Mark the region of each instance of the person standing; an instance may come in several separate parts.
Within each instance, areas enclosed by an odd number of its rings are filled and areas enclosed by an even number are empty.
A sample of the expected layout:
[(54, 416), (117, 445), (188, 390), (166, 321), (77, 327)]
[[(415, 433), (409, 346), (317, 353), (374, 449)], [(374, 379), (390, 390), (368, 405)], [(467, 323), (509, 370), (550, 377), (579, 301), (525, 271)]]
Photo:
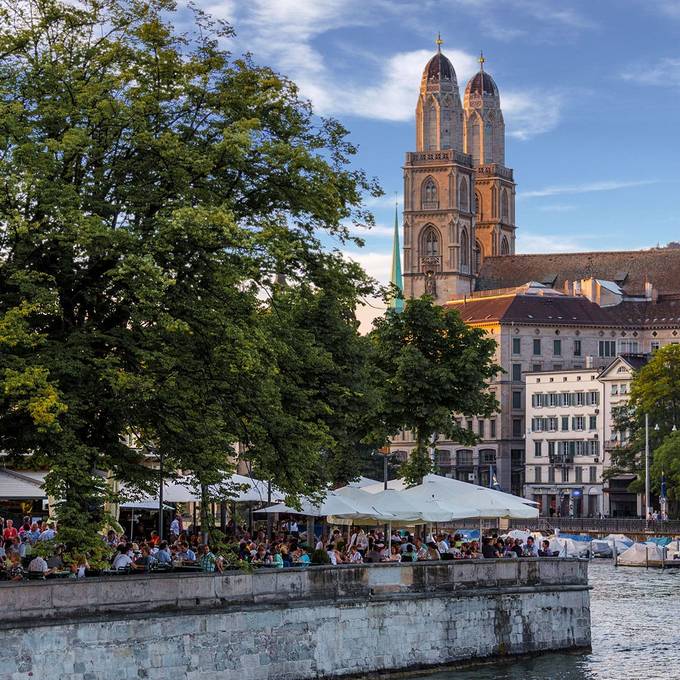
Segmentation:
[(7, 519), (5, 528), (2, 535), (5, 541), (13, 539), (17, 537), (18, 535), (17, 529), (13, 525), (13, 519)]

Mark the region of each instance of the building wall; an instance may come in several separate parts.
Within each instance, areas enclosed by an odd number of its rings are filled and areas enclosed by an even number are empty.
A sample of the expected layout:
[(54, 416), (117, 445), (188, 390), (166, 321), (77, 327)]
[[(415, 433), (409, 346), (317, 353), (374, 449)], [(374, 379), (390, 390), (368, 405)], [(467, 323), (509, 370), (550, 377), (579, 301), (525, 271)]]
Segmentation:
[[(525, 496), (539, 503), (541, 515), (597, 516), (604, 513), (602, 435), (604, 417), (602, 410), (602, 386), (598, 379), (598, 369), (579, 369), (559, 372), (527, 373), (526, 378), (526, 453)], [(565, 401), (562, 395), (569, 395)]]
[(34, 677), (43, 680), (122, 680), (142, 677), (198, 680), (291, 680), (338, 677), (446, 664), (462, 660), (558, 649), (589, 648), (590, 621), (587, 561), (528, 559), (405, 565), (368, 565), (261, 571), (220, 576), (130, 576), (113, 579), (0, 585), (0, 591), (6, 614), (0, 624), (8, 653), (0, 670), (0, 680)]

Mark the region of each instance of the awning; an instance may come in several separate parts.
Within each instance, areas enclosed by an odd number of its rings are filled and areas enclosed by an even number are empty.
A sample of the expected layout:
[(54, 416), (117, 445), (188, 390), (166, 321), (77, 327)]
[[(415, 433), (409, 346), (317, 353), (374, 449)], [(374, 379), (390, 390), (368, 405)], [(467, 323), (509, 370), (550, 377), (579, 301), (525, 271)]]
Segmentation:
[(46, 473), (42, 472), (22, 472), (6, 469), (0, 469), (0, 499), (9, 500), (32, 500), (47, 499), (47, 494), (42, 487)]

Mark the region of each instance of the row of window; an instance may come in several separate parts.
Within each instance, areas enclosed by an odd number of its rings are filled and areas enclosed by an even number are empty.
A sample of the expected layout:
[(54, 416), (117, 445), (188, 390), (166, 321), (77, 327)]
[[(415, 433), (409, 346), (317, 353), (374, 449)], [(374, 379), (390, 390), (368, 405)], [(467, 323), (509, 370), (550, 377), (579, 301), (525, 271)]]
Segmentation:
[[(610, 358), (617, 356), (617, 340), (602, 340), (598, 342), (598, 356)], [(640, 345), (638, 340), (630, 339), (622, 339), (618, 341), (618, 354), (636, 354), (640, 352)], [(563, 350), (563, 343), (562, 339), (552, 339), (553, 356), (562, 356)], [(543, 343), (541, 338), (533, 338), (533, 356), (541, 356), (543, 353)], [(520, 355), (522, 350), (522, 338), (518, 337), (512, 338), (512, 355)], [(574, 339), (572, 346), (572, 355), (576, 357), (582, 356), (582, 341), (579, 339)], [(658, 342), (652, 344), (656, 344), (658, 349)]]
[[(561, 482), (566, 483), (571, 482), (571, 469), (566, 467), (556, 468), (550, 465), (547, 469), (547, 482), (552, 483), (556, 483), (556, 469), (561, 473)], [(597, 466), (589, 466), (588, 471), (588, 483), (598, 483)], [(576, 466), (574, 469), (574, 482), (581, 483), (584, 481), (583, 476), (584, 467)], [(543, 466), (534, 466), (534, 482), (539, 483), (543, 482)]]
[(557, 456), (566, 459), (576, 456), (598, 456), (600, 451), (600, 444), (598, 440), (549, 440), (546, 442), (540, 440), (534, 442), (534, 457), (543, 457), (547, 445), (547, 455), (551, 458)]
[(622, 384), (611, 384), (611, 396), (623, 395), (627, 395), (629, 391), (629, 385), (626, 383)]
[[(556, 417), (558, 416), (550, 416), (548, 417), (534, 417), (531, 421), (531, 428), (532, 432), (557, 432), (559, 423), (559, 431), (569, 431), (570, 417), (566, 416)], [(571, 417), (571, 431), (585, 431), (587, 426), (590, 431), (597, 430), (597, 415), (592, 415), (588, 416), (579, 415)]]
[[(475, 194), (475, 199), (476, 205), (471, 206), (470, 201), (471, 197), (467, 177), (462, 177), (459, 182), (458, 201), (458, 206), (460, 210), (467, 212), (476, 212), (481, 216), (482, 210), (480, 194)], [(438, 188), (436, 180), (432, 177), (428, 177), (423, 183), (421, 196), (422, 206), (425, 209), (435, 209), (439, 207)], [(501, 219), (506, 222), (510, 222), (509, 198), (507, 189), (503, 189), (501, 193)], [(495, 188), (493, 192), (495, 199)]]
[[(455, 464), (460, 467), (470, 467), (474, 466), (473, 451), (469, 449), (461, 449), (455, 452)], [(484, 449), (479, 452), (479, 465), (496, 465), (496, 452), (492, 449)], [(442, 463), (448, 452), (439, 450), (439, 462)], [(452, 455), (452, 463), (454, 459)]]
[(599, 405), (599, 392), (595, 391), (581, 392), (565, 392), (557, 393), (553, 392), (547, 393), (536, 393), (532, 394), (532, 407), (538, 408), (541, 407), (562, 407)]

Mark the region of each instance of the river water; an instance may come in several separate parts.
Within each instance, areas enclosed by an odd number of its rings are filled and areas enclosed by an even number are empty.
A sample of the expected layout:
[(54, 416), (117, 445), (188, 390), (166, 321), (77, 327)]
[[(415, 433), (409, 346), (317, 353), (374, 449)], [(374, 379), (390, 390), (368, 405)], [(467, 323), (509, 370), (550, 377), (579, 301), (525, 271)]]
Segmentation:
[(680, 569), (665, 570), (637, 568), (614, 568), (611, 561), (597, 560), (590, 563), (589, 575), (591, 586), (592, 654), (553, 654), (538, 656), (534, 659), (511, 661), (467, 669), (416, 676), (421, 680), (670, 680), (680, 678), (680, 627), (677, 622), (680, 609)]

